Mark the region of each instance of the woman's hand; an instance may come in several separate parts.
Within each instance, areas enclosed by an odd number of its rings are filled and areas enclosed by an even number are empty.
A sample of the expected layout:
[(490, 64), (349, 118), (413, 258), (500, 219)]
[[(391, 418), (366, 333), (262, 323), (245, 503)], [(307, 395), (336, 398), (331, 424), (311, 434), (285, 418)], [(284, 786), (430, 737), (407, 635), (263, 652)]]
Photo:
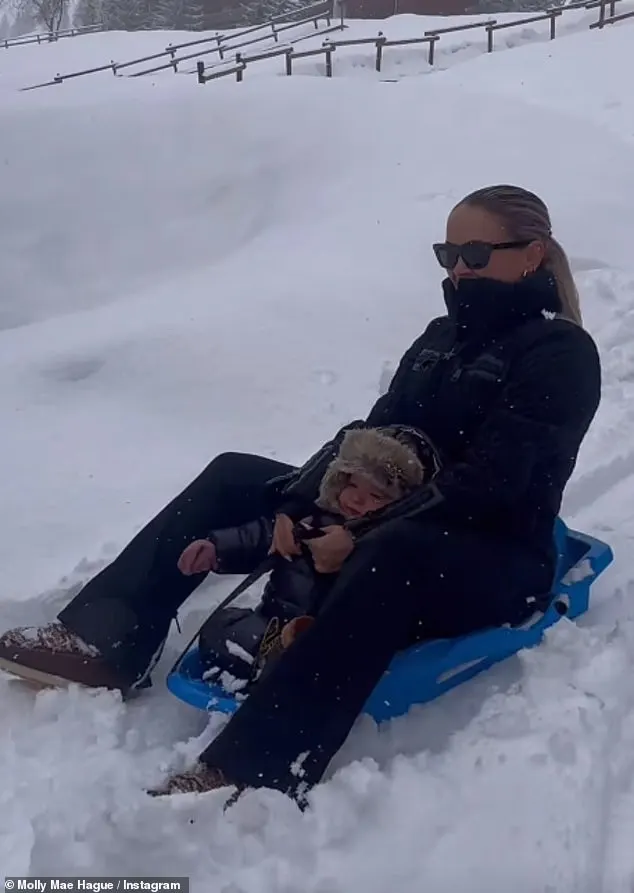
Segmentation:
[(279, 514), (276, 518), (273, 534), (272, 544), (268, 554), (278, 554), (290, 561), (293, 556), (297, 556), (301, 554), (301, 550), (293, 534), (294, 524), (291, 518), (284, 514)]
[(320, 573), (334, 573), (339, 571), (345, 561), (354, 549), (354, 539), (347, 529), (338, 525), (323, 527), (325, 535), (314, 539), (308, 540), (307, 544), (311, 551), (316, 571)]
[(217, 570), (217, 562), (216, 549), (214, 544), (207, 540), (196, 540), (189, 545), (182, 553), (178, 562), (178, 568), (185, 576)]

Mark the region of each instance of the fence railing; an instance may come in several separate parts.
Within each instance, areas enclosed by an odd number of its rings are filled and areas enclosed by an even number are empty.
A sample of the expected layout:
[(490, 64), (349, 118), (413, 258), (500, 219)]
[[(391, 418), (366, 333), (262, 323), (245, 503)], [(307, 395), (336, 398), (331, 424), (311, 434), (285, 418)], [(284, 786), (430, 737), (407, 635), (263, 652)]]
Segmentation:
[[(179, 56), (174, 56), (166, 63), (133, 73), (130, 77), (138, 77), (172, 68), (173, 72), (178, 73), (178, 65), (184, 62), (217, 53), (222, 62), (228, 52), (236, 51), (263, 41), (273, 39), (277, 42), (279, 33), (283, 30), (287, 30), (309, 24), (314, 24), (316, 34), (307, 35), (311, 37), (327, 32), (319, 29), (319, 19), (324, 18), (330, 31), (331, 16), (321, 11), (298, 21), (287, 24), (284, 28), (275, 30), (271, 33), (267, 32), (255, 37), (235, 43), (227, 44), (220, 42), (215, 46), (208, 49)], [(116, 67), (115, 74), (123, 67), (127, 67), (136, 63), (130, 62)], [(239, 34), (222, 38), (226, 40), (232, 40), (243, 35)], [(334, 27), (338, 31), (346, 25), (340, 24)], [(322, 10), (325, 6), (321, 4)]]
[[(312, 54), (322, 53), (323, 46), (310, 51), (297, 51), (296, 46), (306, 40), (342, 31), (339, 23), (323, 29), (316, 34), (304, 35), (282, 45), (271, 47), (255, 54), (248, 54), (238, 51), (233, 59), (216, 62), (206, 66), (199, 56), (195, 57), (200, 60), (193, 72), (199, 72), (201, 62), (206, 73), (218, 70), (222, 73), (227, 73), (225, 66), (235, 64), (246, 66), (247, 62), (261, 61), (270, 58), (274, 58), (285, 55), (292, 49), (294, 58), (298, 58), (306, 52)], [(210, 75), (206, 74), (207, 80), (212, 79)]]
[(283, 55), (285, 56), (286, 74), (291, 76), (293, 60), (321, 55), (325, 56), (326, 64), (326, 77), (332, 77), (332, 54), (335, 48), (324, 46), (317, 48), (298, 52), (293, 46), (273, 49), (267, 52), (246, 57), (240, 53), (236, 54), (235, 62), (228, 68), (214, 66), (209, 74), (206, 73), (205, 64), (201, 59), (198, 63), (197, 68), (198, 82), (202, 84), (229, 75), (235, 74), (238, 82), (243, 81), (243, 74), (248, 64)]
[(429, 35), (418, 38), (414, 38), (395, 40), (384, 39), (381, 44), (377, 43), (377, 50), (375, 64), (375, 71), (381, 72), (382, 56), (382, 52), (384, 47), (428, 44), (428, 63), (433, 66), (434, 62), (435, 44), (440, 39), (440, 35)]
[(556, 36), (556, 21), (558, 17), (562, 15), (562, 8), (558, 8), (548, 10), (543, 14), (509, 22), (490, 24), (486, 26), (487, 36), (487, 52), (492, 53), (494, 41), (493, 36), (495, 31), (521, 26), (535, 22), (546, 20), (550, 20), (550, 39), (554, 40)]
[(85, 34), (100, 32), (104, 30), (103, 25), (93, 25), (75, 28), (65, 29), (55, 32), (47, 32), (23, 35), (18, 37), (0, 40), (0, 47), (7, 48), (21, 46), (35, 43), (39, 44), (55, 42), (59, 39), (78, 36)]
[(64, 81), (91, 74), (109, 70), (112, 70), (114, 63), (112, 63), (100, 66), (82, 70), (63, 75), (58, 74), (51, 80), (26, 87), (21, 88), (21, 92), (27, 92), (32, 90), (63, 83)]
[[(180, 63), (196, 58), (198, 62), (195, 70), (200, 84), (233, 74), (242, 82), (247, 65), (284, 55), (286, 75), (293, 74), (293, 60), (324, 55), (326, 77), (333, 77), (332, 57), (338, 48), (368, 45), (375, 46), (375, 71), (381, 72), (384, 49), (389, 46), (428, 45), (428, 64), (433, 65), (435, 61), (435, 47), (441, 37), (456, 32), (484, 28), (487, 34), (487, 51), (493, 53), (493, 36), (496, 31), (549, 20), (551, 40), (556, 38), (556, 20), (569, 9), (599, 9), (599, 20), (590, 24), (589, 28), (598, 28), (634, 17), (634, 11), (616, 14), (616, 4), (623, 0), (578, 0), (564, 7), (553, 8), (539, 14), (508, 22), (499, 22), (494, 19), (428, 30), (420, 37), (389, 40), (381, 31), (374, 37), (333, 41), (326, 38), (321, 47), (297, 52), (296, 45), (301, 41), (344, 29), (343, 4), (340, 4), (341, 23), (331, 26), (333, 8), (332, 0), (327, 0), (295, 11), (307, 15), (298, 21), (291, 22), (285, 21), (279, 28), (280, 17), (232, 34), (214, 36), (167, 47), (164, 51), (122, 63), (112, 61), (108, 64), (63, 75), (58, 74), (50, 81), (22, 88), (23, 91), (62, 83), (66, 80), (111, 69), (115, 75), (123, 69), (170, 55), (170, 62), (129, 75), (136, 77), (171, 68), (176, 72)], [(272, 38), (279, 43), (279, 33), (311, 22), (315, 24), (316, 33), (302, 36), (282, 46), (275, 47), (250, 55), (244, 53), (244, 48)], [(179, 49), (207, 44), (214, 41), (216, 45), (208, 49), (180, 56), (175, 55)], [(206, 68), (201, 56), (217, 53), (220, 61)], [(266, 33), (236, 43), (226, 43), (262, 31)], [(323, 17), (329, 26), (319, 31), (319, 21)], [(224, 54), (235, 50), (235, 58), (227, 61)], [(608, 8), (611, 15), (605, 16)]]
[(426, 30), (423, 37), (390, 40), (380, 31), (376, 37), (324, 41), (321, 47), (298, 53), (293, 45), (277, 48), (253, 55), (237, 52), (234, 64), (226, 68), (219, 64), (206, 68), (203, 59), (197, 62), (197, 74), (199, 84), (234, 74), (238, 82), (242, 82), (248, 65), (268, 59), (284, 56), (286, 76), (293, 74), (293, 60), (309, 57), (323, 56), (325, 60), (325, 73), (327, 77), (333, 77), (333, 55), (338, 48), (371, 45), (375, 47), (375, 71), (381, 72), (384, 48), (390, 47), (428, 44), (428, 63), (433, 66), (435, 59), (435, 45), (442, 36), (461, 31), (484, 28), (487, 34), (487, 52), (493, 52), (493, 35), (495, 31), (548, 20), (550, 24), (550, 38), (554, 39), (556, 35), (556, 20), (569, 8), (601, 8), (600, 19), (589, 27), (602, 27), (601, 22), (608, 24), (634, 15), (634, 11), (608, 18), (604, 15), (606, 6), (613, 8), (620, 0), (579, 0), (566, 7), (553, 8), (542, 13), (510, 22), (499, 23), (494, 19), (472, 22), (467, 24)]
[[(276, 25), (283, 25), (277, 31), (283, 31), (285, 23), (290, 23), (291, 28), (293, 24), (295, 15), (305, 20), (311, 21), (313, 16), (320, 18), (326, 17), (330, 19), (334, 17), (332, 0), (321, 0), (321, 2), (315, 3), (296, 9), (289, 13), (275, 16), (260, 24), (251, 26), (228, 35), (216, 35), (211, 38), (193, 40), (178, 44), (170, 44), (165, 50), (173, 52), (208, 42), (215, 39), (224, 41), (242, 37), (268, 27), (272, 28), (272, 36), (275, 37)], [(341, 20), (343, 24), (343, 7), (341, 7)]]
[(375, 45), (375, 71), (380, 72), (382, 67), (383, 51), (386, 46), (402, 46), (416, 44), (428, 44), (428, 58), (433, 65), (434, 47), (440, 36), (430, 35), (418, 38), (407, 38), (396, 40), (388, 40), (381, 31), (377, 36), (373, 37), (332, 41), (328, 38), (320, 47), (304, 51), (297, 51), (294, 45), (275, 49), (252, 56), (236, 53), (235, 65), (226, 69), (216, 70), (219, 66), (213, 67), (211, 74), (207, 74), (204, 61), (200, 60), (197, 65), (198, 83), (203, 84), (210, 80), (235, 73), (237, 82), (243, 81), (244, 72), (249, 64), (284, 55), (286, 75), (290, 76), (293, 72), (293, 62), (298, 59), (319, 56), (325, 56), (325, 73), (328, 78), (333, 76), (332, 56), (339, 48), (356, 46)]
[[(177, 73), (179, 63), (204, 55), (216, 53), (222, 61), (227, 51), (272, 38), (278, 43), (278, 35), (283, 31), (307, 24), (314, 24), (315, 30), (319, 30), (319, 19), (325, 19), (330, 26), (332, 15), (332, 0), (321, 0), (321, 2), (312, 4), (293, 11), (292, 16), (302, 15), (298, 20), (289, 21), (289, 16), (278, 16), (261, 24), (227, 34), (216, 34), (210, 37), (202, 38), (177, 44), (170, 44), (161, 52), (127, 61), (116, 66), (115, 74), (126, 68), (169, 56), (169, 62), (138, 72), (130, 76), (140, 76), (170, 69)], [(179, 50), (211, 44), (216, 44), (207, 50), (199, 51), (181, 56), (176, 55)], [(227, 45), (227, 41), (233, 41), (256, 34), (261, 31), (265, 33), (237, 44)]]
[[(222, 60), (226, 52), (269, 39), (274, 35), (268, 30), (263, 34), (242, 42), (225, 44), (224, 41), (232, 41), (245, 35), (247, 31), (252, 34), (271, 27), (274, 23), (270, 20), (257, 26), (227, 35), (216, 35), (212, 38), (205, 38), (204, 42), (216, 41), (216, 46), (209, 49), (179, 57), (175, 57), (176, 46), (171, 46), (160, 52), (121, 63), (113, 61), (103, 65), (65, 74), (58, 73), (50, 80), (23, 88), (23, 92), (63, 83), (65, 81), (82, 76), (110, 70), (116, 76), (123, 69), (149, 61), (170, 56), (170, 60), (164, 64), (133, 73), (130, 77), (136, 77), (171, 68), (177, 73), (180, 62), (217, 52)], [(319, 20), (323, 18), (329, 23), (331, 20), (332, 0), (310, 5), (294, 12), (311, 11), (309, 16), (294, 22), (288, 22), (282, 27), (277, 29), (277, 33), (302, 25), (314, 23), (316, 32), (297, 39), (293, 42), (330, 33), (345, 27), (343, 20), (338, 25), (319, 30)]]
[[(616, 23), (630, 18), (634, 18), (634, 10), (622, 13), (616, 14), (615, 4), (620, 0), (601, 0), (600, 4), (600, 12), (598, 21), (590, 25), (591, 30), (596, 28), (601, 29), (606, 25)], [(609, 15), (606, 17), (606, 9), (609, 5)]]
[[(616, 4), (622, 1), (620, 0), (598, 0), (590, 0), (585, 4), (587, 9), (600, 8), (605, 9), (606, 5), (610, 7), (610, 16), (615, 15)], [(601, 17), (601, 10), (600, 15)]]
[(450, 26), (442, 28), (428, 30), (424, 32), (427, 35), (436, 35), (440, 36), (446, 34), (453, 33), (485, 27), (492, 24), (496, 24), (496, 20), (489, 19), (485, 22), (478, 21), (456, 26)]

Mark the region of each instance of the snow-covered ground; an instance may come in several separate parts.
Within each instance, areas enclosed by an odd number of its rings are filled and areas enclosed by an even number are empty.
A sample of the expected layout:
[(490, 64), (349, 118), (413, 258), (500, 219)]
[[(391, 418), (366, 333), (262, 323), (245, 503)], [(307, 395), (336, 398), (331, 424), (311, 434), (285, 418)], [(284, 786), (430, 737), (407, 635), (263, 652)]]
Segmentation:
[[(174, 35), (100, 35), (0, 52), (0, 414), (2, 477), (0, 497), (1, 627), (53, 617), (76, 589), (219, 450), (251, 450), (299, 463), (341, 424), (368, 411), (386, 374), (431, 315), (442, 310), (439, 270), (429, 244), (443, 234), (446, 213), (466, 191), (490, 182), (516, 182), (539, 191), (551, 206), (556, 234), (569, 250), (582, 296), (585, 320), (604, 356), (603, 402), (566, 495), (565, 520), (611, 542), (617, 559), (596, 587), (592, 611), (578, 624), (562, 621), (544, 644), (380, 730), (362, 717), (304, 815), (272, 791), (253, 792), (223, 815), (219, 796), (153, 801), (142, 788), (199, 751), (219, 727), (165, 692), (163, 672), (203, 614), (228, 589), (229, 581), (210, 583), (188, 603), (182, 637), (175, 632), (152, 689), (130, 705), (107, 693), (33, 692), (0, 678), (0, 862), (6, 874), (168, 874), (191, 876), (195, 891), (226, 893), (507, 893), (631, 893), (634, 880), (634, 576), (634, 313), (633, 21), (590, 33), (585, 25), (551, 43), (537, 38), (492, 55), (473, 52), (475, 36), (453, 37), (459, 51), (429, 77), (412, 63), (411, 49), (389, 48), (384, 58), (403, 59), (401, 83), (381, 83), (371, 70), (373, 49), (335, 58), (336, 77), (273, 77), (281, 67), (251, 68), (241, 86), (228, 79), (200, 87), (189, 76), (129, 79), (100, 75), (25, 94), (15, 89), (64, 71), (158, 50)], [(386, 34), (419, 33), (433, 22), (403, 17), (380, 24)], [(306, 63), (305, 75), (319, 74), (319, 63)]]

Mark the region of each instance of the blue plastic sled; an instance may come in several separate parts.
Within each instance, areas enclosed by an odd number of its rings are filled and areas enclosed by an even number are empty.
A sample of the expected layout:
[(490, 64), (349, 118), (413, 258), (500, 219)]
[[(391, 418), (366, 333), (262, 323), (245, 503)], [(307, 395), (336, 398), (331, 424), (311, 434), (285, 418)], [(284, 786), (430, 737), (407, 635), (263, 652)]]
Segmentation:
[[(573, 620), (588, 610), (591, 585), (613, 560), (613, 552), (608, 545), (594, 538), (569, 529), (561, 519), (557, 519), (555, 530), (558, 562), (552, 594), (553, 598), (546, 612), (539, 612), (519, 627), (491, 628), (459, 638), (436, 640), (420, 644), (396, 656), (366, 703), (364, 711), (379, 723), (407, 713), (411, 706), (428, 702), (524, 648), (531, 647), (541, 642), (544, 631), (565, 615)], [(232, 714), (240, 707), (241, 698), (217, 685), (204, 682), (197, 647), (187, 652), (167, 678), (168, 689), (177, 697), (198, 709)]]

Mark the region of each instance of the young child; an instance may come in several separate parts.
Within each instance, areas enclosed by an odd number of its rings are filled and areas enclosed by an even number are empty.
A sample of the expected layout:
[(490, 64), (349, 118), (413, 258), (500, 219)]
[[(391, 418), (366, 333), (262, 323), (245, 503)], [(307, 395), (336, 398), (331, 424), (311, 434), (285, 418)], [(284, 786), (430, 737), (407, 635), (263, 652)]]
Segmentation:
[[(301, 555), (289, 561), (281, 559), (271, 573), (260, 602), (254, 609), (229, 607), (213, 614), (201, 630), (199, 637), (200, 656), (208, 679), (221, 677), (226, 673), (245, 684), (256, 679), (266, 663), (290, 645), (297, 635), (311, 623), (334, 581), (335, 575), (317, 573), (312, 563), (310, 550), (304, 545)], [(404, 428), (395, 427), (387, 429), (359, 429), (347, 431), (337, 455), (328, 467), (322, 479), (314, 510), (297, 524), (295, 529), (298, 542), (329, 525), (343, 524), (370, 515), (403, 498), (429, 480), (429, 472), (420, 457), (419, 442)], [(261, 518), (241, 526), (212, 532), (208, 538), (215, 548), (215, 571), (219, 573), (240, 574), (251, 572), (267, 556), (272, 542), (273, 522), (270, 518)]]

